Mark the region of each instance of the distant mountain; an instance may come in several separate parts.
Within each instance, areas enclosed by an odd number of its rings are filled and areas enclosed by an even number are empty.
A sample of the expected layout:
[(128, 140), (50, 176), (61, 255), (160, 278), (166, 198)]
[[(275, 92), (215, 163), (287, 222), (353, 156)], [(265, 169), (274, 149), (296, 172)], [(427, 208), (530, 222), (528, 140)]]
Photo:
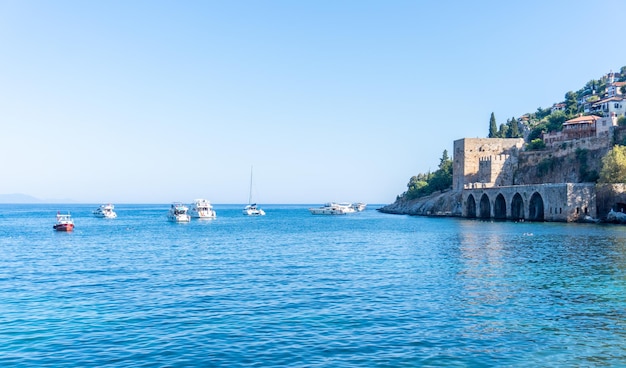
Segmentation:
[(0, 203), (42, 203), (43, 201), (37, 198), (24, 194), (18, 193), (14, 193), (16, 194), (0, 194)]

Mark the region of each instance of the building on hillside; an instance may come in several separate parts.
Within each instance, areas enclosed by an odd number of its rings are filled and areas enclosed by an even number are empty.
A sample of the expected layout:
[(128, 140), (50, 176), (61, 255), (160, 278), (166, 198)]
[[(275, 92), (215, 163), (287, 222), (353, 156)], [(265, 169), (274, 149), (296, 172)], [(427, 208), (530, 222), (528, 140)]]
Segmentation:
[(604, 116), (609, 116), (614, 113), (617, 116), (624, 116), (626, 112), (626, 102), (623, 97), (619, 96), (614, 96), (612, 97), (604, 98), (592, 104), (590, 110), (591, 113), (601, 114)]
[(562, 102), (560, 103), (555, 103), (551, 108), (551, 113), (553, 113), (557, 111), (564, 111), (566, 108), (566, 104)]
[(563, 131), (549, 132), (543, 134), (542, 138), (545, 144), (549, 145), (560, 142), (586, 138), (601, 137), (607, 137), (612, 127), (617, 126), (617, 119), (614, 113), (610, 115), (612, 116), (603, 118), (593, 115), (580, 116), (576, 118), (568, 120), (563, 124)]
[(626, 86), (626, 82), (614, 82), (607, 85), (607, 97), (613, 97), (622, 95), (622, 91), (621, 88), (625, 86)]

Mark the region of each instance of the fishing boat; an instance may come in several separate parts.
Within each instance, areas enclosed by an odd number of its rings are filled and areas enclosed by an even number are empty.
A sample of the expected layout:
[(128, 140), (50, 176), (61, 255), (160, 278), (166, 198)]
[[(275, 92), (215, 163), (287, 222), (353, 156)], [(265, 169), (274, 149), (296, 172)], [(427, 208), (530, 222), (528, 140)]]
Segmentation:
[(66, 214), (61, 214), (58, 212), (56, 216), (56, 223), (53, 225), (53, 229), (57, 231), (67, 231), (65, 232), (73, 231), (74, 227), (74, 223), (69, 212)]
[(186, 212), (188, 212), (188, 207), (178, 202), (172, 203), (167, 216), (168, 220), (172, 222), (190, 222), (190, 215)]
[(211, 204), (209, 200), (203, 199), (195, 199), (190, 206), (189, 210), (189, 214), (192, 218), (205, 219), (212, 219), (216, 218), (216, 213)]
[(103, 218), (108, 218), (112, 219), (117, 217), (117, 215), (114, 210), (114, 206), (111, 204), (104, 204), (106, 205), (102, 205), (95, 210), (94, 209), (93, 213), (96, 217)]
[(252, 203), (252, 183), (253, 177), (252, 172), (252, 168), (251, 166), (250, 185), (249, 196), (248, 205), (246, 205), (242, 211), (244, 215), (253, 216), (261, 216), (265, 215), (265, 211), (260, 208), (258, 208), (256, 203)]

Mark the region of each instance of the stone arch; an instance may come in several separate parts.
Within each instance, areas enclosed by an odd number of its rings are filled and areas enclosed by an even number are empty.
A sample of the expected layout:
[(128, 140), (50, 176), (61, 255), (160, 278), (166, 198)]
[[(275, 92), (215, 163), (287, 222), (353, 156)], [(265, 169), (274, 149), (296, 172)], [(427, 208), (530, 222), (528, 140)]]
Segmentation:
[(529, 220), (534, 221), (544, 221), (544, 204), (543, 200), (541, 196), (538, 192), (534, 192), (530, 199), (529, 206)]
[(513, 220), (517, 220), (524, 219), (525, 217), (524, 212), (524, 208), (522, 196), (518, 193), (516, 193), (513, 197), (511, 204), (511, 219)]
[(506, 201), (504, 197), (500, 192), (496, 197), (495, 199), (494, 206), (494, 218), (497, 219), (506, 219)]
[(479, 217), (483, 219), (489, 219), (491, 216), (491, 207), (488, 195), (485, 193), (481, 196), (480, 203), (480, 210)]
[(473, 195), (471, 194), (470, 194), (467, 199), (467, 206), (466, 208), (467, 212), (466, 217), (471, 218), (476, 218), (476, 203)]

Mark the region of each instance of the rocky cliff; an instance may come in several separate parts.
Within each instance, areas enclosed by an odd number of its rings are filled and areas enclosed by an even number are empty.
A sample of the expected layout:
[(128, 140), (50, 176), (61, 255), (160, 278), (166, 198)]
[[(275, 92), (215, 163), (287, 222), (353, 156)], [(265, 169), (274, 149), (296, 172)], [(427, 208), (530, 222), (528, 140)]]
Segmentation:
[(378, 209), (379, 212), (394, 214), (421, 215), (426, 216), (456, 216), (460, 217), (462, 214), (462, 191), (447, 191), (434, 193), (428, 196), (412, 200), (399, 199), (395, 202)]

